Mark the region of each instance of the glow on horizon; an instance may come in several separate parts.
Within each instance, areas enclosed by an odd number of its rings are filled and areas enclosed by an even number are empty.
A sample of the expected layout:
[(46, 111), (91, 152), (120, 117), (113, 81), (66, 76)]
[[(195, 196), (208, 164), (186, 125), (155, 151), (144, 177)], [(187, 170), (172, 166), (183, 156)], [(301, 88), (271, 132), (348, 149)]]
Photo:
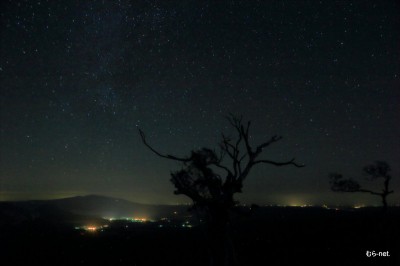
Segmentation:
[[(365, 197), (365, 195), (357, 195), (360, 196), (364, 196), (363, 200), (355, 199), (353, 193), (349, 193), (349, 195), (344, 195), (340, 198), (346, 197), (350, 200), (345, 200), (336, 203), (334, 198), (338, 198), (338, 195), (332, 196), (328, 195), (325, 201), (318, 200), (321, 196), (316, 197), (312, 194), (308, 195), (308, 194), (301, 193), (299, 194), (277, 194), (275, 195), (264, 203), (260, 200), (250, 201), (244, 199), (240, 199), (240, 195), (238, 195), (239, 200), (242, 205), (250, 205), (254, 203), (261, 205), (292, 206), (292, 207), (309, 206), (322, 206), (326, 205), (333, 206), (361, 206), (365, 207), (369, 206), (372, 207), (380, 206), (380, 202), (373, 197)], [(41, 200), (51, 200), (68, 198), (81, 196), (82, 197), (90, 195), (96, 195), (121, 199), (136, 203), (155, 205), (191, 205), (191, 202), (180, 202), (182, 203), (168, 201), (166, 202), (156, 202), (137, 199), (137, 200), (130, 197), (121, 197), (117, 195), (105, 194), (92, 192), (74, 191), (64, 191), (45, 193), (6, 191), (0, 191), (0, 201), (18, 201)], [(394, 197), (390, 201), (389, 206), (398, 206), (399, 204), (396, 198)]]
[(136, 222), (141, 223), (153, 221), (147, 218), (141, 217), (103, 217), (103, 219), (109, 220), (111, 222), (113, 221), (124, 220), (132, 222)]

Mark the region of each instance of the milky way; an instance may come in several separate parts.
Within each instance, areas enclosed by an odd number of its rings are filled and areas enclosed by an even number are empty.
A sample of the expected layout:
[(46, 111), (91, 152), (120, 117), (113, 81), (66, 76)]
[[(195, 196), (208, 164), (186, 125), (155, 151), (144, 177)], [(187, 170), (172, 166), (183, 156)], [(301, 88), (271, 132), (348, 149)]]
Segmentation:
[[(379, 204), (379, 199), (366, 195), (332, 193), (329, 188), (328, 174), (337, 171), (360, 180), (369, 187), (379, 189), (379, 185), (362, 179), (362, 167), (377, 160), (386, 160), (393, 168), (393, 188), (399, 191), (400, 131), (399, 122), (400, 76), (400, 6), (398, 1), (202, 1), (41, 1), (8, 1), (1, 4), (0, 45), (1, 128), (0, 151), (0, 196), (2, 200), (36, 198), (51, 198), (87, 194), (103, 194), (147, 203), (165, 203), (188, 202), (186, 198), (174, 195), (169, 173), (182, 165), (156, 157), (141, 143), (137, 130), (138, 126), (145, 131), (151, 144), (162, 152), (183, 156), (200, 147), (217, 147), (222, 132), (234, 136), (224, 116), (232, 112), (253, 121), (251, 139), (255, 145), (275, 134), (283, 135), (283, 139), (264, 153), (265, 158), (283, 160), (293, 158), (307, 165), (301, 169), (286, 167), (260, 166), (251, 173), (239, 198), (243, 202), (264, 204)], [(400, 203), (400, 192), (387, 199), (393, 204)]]

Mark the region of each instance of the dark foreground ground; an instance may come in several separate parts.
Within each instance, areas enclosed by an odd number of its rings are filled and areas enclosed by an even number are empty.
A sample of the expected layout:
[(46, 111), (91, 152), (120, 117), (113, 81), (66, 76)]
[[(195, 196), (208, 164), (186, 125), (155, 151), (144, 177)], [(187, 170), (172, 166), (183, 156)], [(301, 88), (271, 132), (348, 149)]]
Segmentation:
[[(235, 218), (232, 227), (232, 236), (235, 246), (237, 259), (241, 265), (315, 265), (400, 265), (400, 208), (393, 208), (383, 217), (378, 209), (336, 210), (328, 210), (320, 208), (277, 208), (261, 208), (252, 214), (244, 213)], [(13, 226), (9, 225), (0, 227), (1, 251), (1, 265), (208, 265), (207, 243), (202, 225), (188, 228), (169, 226), (160, 227), (157, 223), (129, 224), (128, 228), (123, 225), (117, 228), (108, 228), (103, 231), (91, 232), (73, 229), (72, 225), (54, 222), (36, 221)], [(366, 256), (366, 251), (387, 252), (391, 256)]]

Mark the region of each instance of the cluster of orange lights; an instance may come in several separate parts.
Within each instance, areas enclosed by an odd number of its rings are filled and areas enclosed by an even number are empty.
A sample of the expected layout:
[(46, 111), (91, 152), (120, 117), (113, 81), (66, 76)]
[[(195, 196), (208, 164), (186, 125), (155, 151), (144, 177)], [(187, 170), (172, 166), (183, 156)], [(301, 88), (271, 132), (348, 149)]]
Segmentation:
[(85, 231), (94, 232), (99, 231), (97, 230), (103, 229), (109, 227), (108, 225), (98, 226), (90, 225), (88, 226), (80, 227), (76, 227), (76, 229), (84, 229)]
[[(89, 226), (75, 227), (76, 230), (82, 229), (89, 232), (95, 232), (99, 230), (104, 231), (100, 229), (109, 227), (109, 225), (98, 226), (92, 225), (87, 225)], [(142, 223), (151, 221), (145, 218), (120, 218), (122, 219), (114, 218), (106, 218), (110, 221), (119, 220), (125, 220), (138, 223)]]
[(144, 218), (133, 218), (133, 221), (138, 222), (145, 222), (148, 220)]
[(99, 229), (98, 228), (98, 227), (93, 226), (89, 226), (85, 228), (88, 232), (89, 231), (93, 232)]

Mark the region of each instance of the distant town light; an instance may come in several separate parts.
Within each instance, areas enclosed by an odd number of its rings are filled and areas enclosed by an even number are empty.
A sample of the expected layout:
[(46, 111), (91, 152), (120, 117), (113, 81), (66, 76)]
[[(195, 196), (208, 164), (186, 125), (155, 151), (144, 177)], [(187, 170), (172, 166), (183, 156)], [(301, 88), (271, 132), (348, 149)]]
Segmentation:
[(132, 218), (132, 221), (135, 222), (145, 222), (148, 220), (145, 218)]
[(88, 226), (85, 228), (87, 231), (94, 232), (98, 229), (96, 226), (95, 226)]

